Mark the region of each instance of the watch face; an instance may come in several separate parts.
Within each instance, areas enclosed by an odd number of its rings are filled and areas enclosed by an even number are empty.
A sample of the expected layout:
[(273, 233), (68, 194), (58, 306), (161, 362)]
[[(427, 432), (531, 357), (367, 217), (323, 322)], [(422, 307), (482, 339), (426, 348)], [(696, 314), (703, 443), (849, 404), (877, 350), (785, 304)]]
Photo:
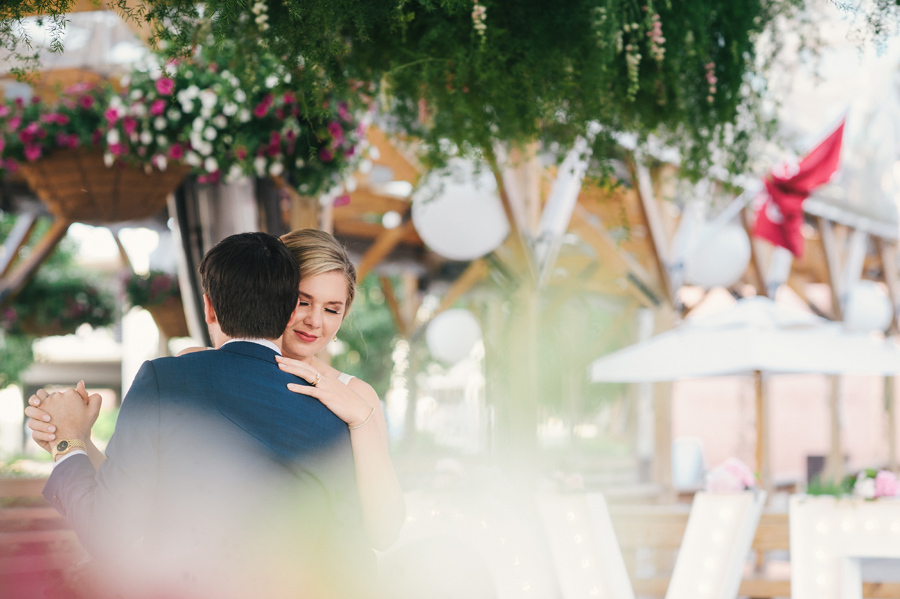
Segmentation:
[(66, 450), (67, 449), (69, 445), (67, 441), (63, 440), (58, 443), (56, 447), (57, 451), (61, 452)]

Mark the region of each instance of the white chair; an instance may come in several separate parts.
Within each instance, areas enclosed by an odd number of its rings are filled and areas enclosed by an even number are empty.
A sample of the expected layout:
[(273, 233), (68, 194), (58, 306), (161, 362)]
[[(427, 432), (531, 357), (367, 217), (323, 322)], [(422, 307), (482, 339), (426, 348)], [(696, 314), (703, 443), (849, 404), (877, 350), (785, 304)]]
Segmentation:
[(745, 491), (737, 493), (715, 493), (699, 492), (695, 494), (685, 532), (666, 594), (666, 599), (733, 599), (737, 596), (750, 550), (766, 498), (764, 491), (752, 492)]

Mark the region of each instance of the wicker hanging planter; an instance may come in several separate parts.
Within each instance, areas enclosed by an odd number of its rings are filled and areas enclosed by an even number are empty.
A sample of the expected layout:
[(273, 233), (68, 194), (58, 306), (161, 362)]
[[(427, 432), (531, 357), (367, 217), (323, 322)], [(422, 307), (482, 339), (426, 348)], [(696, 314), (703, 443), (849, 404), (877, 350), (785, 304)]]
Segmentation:
[(105, 166), (102, 151), (80, 149), (61, 149), (36, 161), (20, 165), (22, 173), (29, 185), (46, 205), (51, 213), (61, 218), (77, 222), (108, 224), (154, 216), (166, 205), (167, 198), (180, 184), (189, 171), (187, 167), (172, 164), (164, 173), (154, 168), (149, 174), (134, 166), (117, 164), (109, 168)]
[(189, 332), (183, 307), (180, 302), (167, 302), (167, 303), (151, 306), (146, 306), (145, 309), (150, 313), (162, 334), (168, 338), (189, 336)]

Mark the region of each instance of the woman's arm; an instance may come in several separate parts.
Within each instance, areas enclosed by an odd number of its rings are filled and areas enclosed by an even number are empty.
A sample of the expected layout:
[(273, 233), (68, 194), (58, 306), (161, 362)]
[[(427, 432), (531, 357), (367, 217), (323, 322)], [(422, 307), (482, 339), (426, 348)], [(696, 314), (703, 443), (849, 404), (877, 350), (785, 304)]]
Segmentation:
[[(295, 392), (308, 395), (320, 401), (351, 428), (350, 433), (356, 478), (366, 529), (374, 549), (386, 549), (395, 541), (405, 520), (406, 508), (402, 489), (390, 458), (386, 424), (380, 401), (371, 386), (355, 378), (348, 386), (332, 376), (321, 375), (316, 386), (311, 386), (289, 384), (288, 388)], [(287, 358), (277, 357), (281, 369), (301, 377), (311, 383), (315, 381), (319, 372), (308, 364)]]

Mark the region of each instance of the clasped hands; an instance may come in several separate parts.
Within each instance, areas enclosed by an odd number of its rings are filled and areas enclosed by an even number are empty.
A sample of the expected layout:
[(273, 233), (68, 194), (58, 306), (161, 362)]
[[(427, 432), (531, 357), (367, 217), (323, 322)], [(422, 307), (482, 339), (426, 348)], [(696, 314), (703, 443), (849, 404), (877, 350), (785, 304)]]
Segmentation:
[(78, 439), (89, 442), (91, 429), (98, 416), (101, 405), (101, 396), (97, 394), (88, 394), (82, 380), (73, 388), (51, 393), (41, 388), (28, 399), (29, 406), (25, 410), (25, 415), (29, 418), (28, 426), (32, 431), (33, 440), (46, 451), (51, 452), (51, 442), (63, 439)]

